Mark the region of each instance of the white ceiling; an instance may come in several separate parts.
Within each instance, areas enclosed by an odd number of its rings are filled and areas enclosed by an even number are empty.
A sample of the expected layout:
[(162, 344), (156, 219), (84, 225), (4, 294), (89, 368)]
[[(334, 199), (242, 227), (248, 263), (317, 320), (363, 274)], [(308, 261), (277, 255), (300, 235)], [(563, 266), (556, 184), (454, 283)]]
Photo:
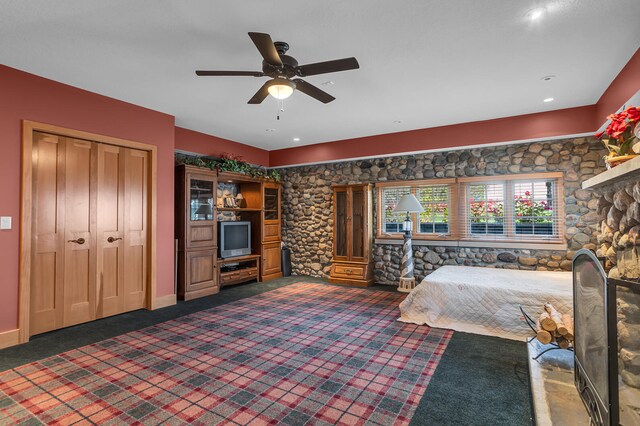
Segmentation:
[[(175, 115), (176, 125), (267, 149), (272, 149), (593, 104), (640, 45), (640, 0), (375, 0), (327, 1), (277, 0), (223, 1), (201, 0), (0, 0), (0, 60), (3, 64), (98, 93)], [(355, 56), (362, 67), (357, 70), (306, 78), (338, 99), (325, 105), (297, 91), (287, 100), (280, 121), (276, 120), (277, 102), (269, 96), (260, 106), (246, 103), (267, 78), (241, 77), (195, 77), (194, 69), (235, 70), (260, 70), (262, 60), (248, 36), (248, 31), (265, 32), (290, 44), (290, 54), (302, 64)], [(534, 23), (526, 17), (529, 9), (545, 6), (548, 13)], [(551, 73), (558, 77), (546, 83), (540, 78)], [(542, 103), (546, 97), (555, 97), (555, 102)], [(334, 85), (320, 85), (330, 80)]]

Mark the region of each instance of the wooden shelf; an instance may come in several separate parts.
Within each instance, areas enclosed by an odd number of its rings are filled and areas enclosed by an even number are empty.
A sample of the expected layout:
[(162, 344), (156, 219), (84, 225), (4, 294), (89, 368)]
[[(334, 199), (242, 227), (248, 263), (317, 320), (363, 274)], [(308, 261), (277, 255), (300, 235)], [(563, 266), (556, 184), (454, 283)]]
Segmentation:
[(224, 258), (218, 258), (218, 263), (219, 265), (223, 265), (227, 263), (236, 263), (249, 260), (254, 260), (258, 258), (260, 258), (260, 254), (250, 254), (252, 255), (247, 255), (234, 257)]
[(238, 208), (218, 207), (217, 210), (220, 211), (224, 211), (249, 212), (259, 212), (263, 210), (259, 208)]
[[(219, 274), (219, 281), (222, 286), (241, 283), (254, 280), (260, 281), (260, 255), (246, 255), (244, 256), (234, 257), (222, 259), (218, 258)], [(236, 263), (241, 264), (240, 268), (228, 271), (222, 271), (225, 264)]]

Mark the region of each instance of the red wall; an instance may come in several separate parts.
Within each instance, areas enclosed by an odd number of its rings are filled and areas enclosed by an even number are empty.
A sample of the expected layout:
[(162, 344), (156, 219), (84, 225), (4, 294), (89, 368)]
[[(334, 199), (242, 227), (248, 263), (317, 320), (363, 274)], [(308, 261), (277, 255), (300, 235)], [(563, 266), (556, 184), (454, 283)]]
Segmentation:
[(269, 151), (225, 139), (178, 127), (175, 127), (175, 146), (176, 150), (181, 150), (208, 156), (217, 157), (224, 153), (232, 153), (241, 157), (245, 161), (255, 165), (269, 166)]
[(21, 153), (21, 120), (25, 119), (154, 145), (158, 146), (158, 187), (157, 296), (172, 294), (174, 272), (173, 233), (174, 117), (102, 96), (0, 65), (0, 216), (13, 216), (13, 230), (0, 230), (0, 332), (17, 328), (19, 248), (19, 233)]
[(366, 137), (270, 151), (270, 167), (309, 163), (309, 158), (316, 162), (334, 161), (343, 159), (387, 155), (408, 152), (464, 147), (465, 146), (563, 136), (594, 132), (606, 121), (606, 116), (617, 110), (640, 90), (640, 49), (638, 49), (601, 97), (595, 105), (475, 122)]
[(601, 126), (602, 123), (606, 121), (607, 116), (615, 112), (637, 92), (640, 91), (640, 49), (638, 49), (629, 61), (605, 91), (597, 103), (597, 123), (596, 128)]
[(590, 132), (597, 128), (594, 124), (596, 107), (592, 105), (555, 111), (438, 127), (338, 141), (270, 151), (270, 167), (308, 163), (310, 158), (315, 162), (321, 162), (370, 156), (381, 156), (399, 153), (451, 148), (459, 148), (464, 146), (552, 137)]

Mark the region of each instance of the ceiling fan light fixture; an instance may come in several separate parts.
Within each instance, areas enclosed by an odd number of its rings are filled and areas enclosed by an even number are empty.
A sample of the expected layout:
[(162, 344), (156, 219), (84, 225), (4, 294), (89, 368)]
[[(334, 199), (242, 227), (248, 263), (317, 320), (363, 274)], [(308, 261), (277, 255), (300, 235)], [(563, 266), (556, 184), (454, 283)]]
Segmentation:
[(296, 87), (295, 83), (283, 78), (274, 78), (272, 82), (267, 89), (270, 95), (279, 100), (287, 99), (292, 94)]

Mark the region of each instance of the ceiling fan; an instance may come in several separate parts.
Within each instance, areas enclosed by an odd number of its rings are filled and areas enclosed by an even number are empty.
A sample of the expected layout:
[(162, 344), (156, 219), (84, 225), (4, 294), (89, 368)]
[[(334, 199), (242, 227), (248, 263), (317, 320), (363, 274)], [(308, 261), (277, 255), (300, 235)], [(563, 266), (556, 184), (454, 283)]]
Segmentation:
[(274, 43), (269, 34), (249, 32), (249, 36), (254, 43), (263, 58), (262, 71), (217, 71), (199, 70), (195, 72), (199, 76), (248, 76), (261, 77), (266, 76), (271, 77), (256, 93), (247, 103), (252, 104), (260, 104), (270, 94), (277, 99), (284, 99), (290, 96), (296, 89), (324, 103), (328, 103), (336, 99), (334, 97), (311, 84), (297, 77), (302, 77), (349, 70), (360, 68), (355, 57), (309, 64), (300, 66), (294, 58), (286, 54), (289, 48), (287, 43), (278, 41)]

